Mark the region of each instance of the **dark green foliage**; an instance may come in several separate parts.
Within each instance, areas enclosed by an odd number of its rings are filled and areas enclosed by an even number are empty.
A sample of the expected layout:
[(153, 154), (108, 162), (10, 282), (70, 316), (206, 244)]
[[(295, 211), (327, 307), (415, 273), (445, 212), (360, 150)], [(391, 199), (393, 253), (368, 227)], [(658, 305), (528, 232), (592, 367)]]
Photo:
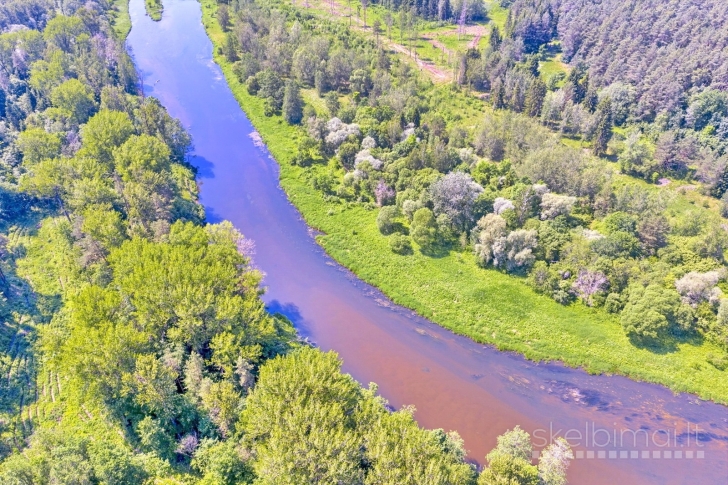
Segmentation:
[(612, 104), (610, 99), (607, 97), (599, 103), (596, 113), (596, 128), (594, 133), (593, 142), (595, 154), (602, 155), (606, 153), (607, 146), (612, 136), (613, 120)]
[(282, 107), (284, 119), (290, 124), (299, 124), (303, 117), (303, 101), (300, 95), (299, 87), (295, 81), (290, 80), (286, 83)]

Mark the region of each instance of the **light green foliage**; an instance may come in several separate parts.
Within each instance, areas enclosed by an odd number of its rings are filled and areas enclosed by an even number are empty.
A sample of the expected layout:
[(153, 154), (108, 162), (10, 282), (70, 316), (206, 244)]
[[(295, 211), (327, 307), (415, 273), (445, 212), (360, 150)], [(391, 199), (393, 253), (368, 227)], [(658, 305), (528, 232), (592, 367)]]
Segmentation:
[(488, 466), (481, 474), (478, 479), (478, 485), (537, 485), (540, 483), (538, 473), (538, 469), (527, 460), (509, 455), (508, 454), (495, 454), (489, 461)]
[(124, 181), (138, 180), (143, 176), (144, 172), (153, 172), (157, 173), (170, 170), (170, 151), (166, 144), (155, 137), (147, 135), (133, 135), (114, 151), (114, 165), (115, 169), (121, 176)]
[(246, 461), (245, 451), (235, 444), (233, 440), (223, 442), (207, 439), (202, 441), (190, 465), (201, 474), (200, 485), (239, 485), (252, 482), (254, 475)]
[(246, 439), (254, 443), (258, 452), (254, 467), (262, 484), (307, 483), (317, 479), (325, 482), (338, 483), (360, 482), (363, 478), (361, 463), (361, 438), (357, 425), (367, 410), (361, 408), (362, 389), (352, 378), (339, 373), (341, 363), (333, 353), (321, 354), (311, 349), (302, 349), (289, 357), (275, 360), (261, 370), (258, 384), (248, 398), (243, 418)]
[(85, 123), (95, 108), (96, 104), (91, 90), (77, 79), (71, 79), (61, 84), (53, 89), (50, 96), (52, 105), (68, 116), (71, 120), (77, 124)]
[(459, 438), (449, 436), (439, 431), (428, 431), (418, 428), (409, 409), (389, 413), (380, 399), (375, 397), (373, 390), (364, 390), (349, 376), (340, 373), (341, 362), (335, 354), (304, 348), (288, 356), (271, 361), (262, 368), (258, 384), (248, 398), (241, 420), (244, 424), (245, 441), (256, 447), (257, 453), (254, 465), (260, 483), (308, 483), (315, 481), (376, 484), (395, 483), (407, 485), (424, 484), (470, 484), (474, 476), (473, 469), (462, 461), (464, 454)]
[(434, 216), (431, 210), (427, 208), (419, 208), (414, 214), (410, 229), (410, 233), (413, 240), (424, 250), (428, 250), (437, 243), (437, 227)]
[(377, 225), (379, 229), (382, 234), (388, 234), (392, 232), (394, 221), (395, 216), (396, 218), (397, 210), (395, 206), (384, 206), (379, 210), (379, 214), (377, 216)]
[(496, 448), (492, 450), (486, 458), (489, 460), (499, 454), (503, 454), (530, 461), (532, 456), (532, 447), (530, 434), (517, 426), (512, 430), (508, 431), (502, 435), (498, 436)]
[(666, 289), (658, 285), (653, 284), (646, 287), (634, 286), (630, 289), (628, 301), (622, 313), (621, 321), (626, 333), (639, 339), (657, 339), (668, 334), (671, 326), (676, 324), (677, 312), (680, 305), (680, 298), (676, 291)]
[(402, 255), (406, 255), (412, 253), (412, 246), (410, 240), (410, 238), (402, 234), (396, 233), (389, 238), (390, 242), (390, 249), (396, 254)]
[(145, 0), (145, 6), (147, 14), (155, 21), (159, 21), (162, 19), (163, 5), (162, 0)]
[(43, 32), (44, 39), (50, 44), (65, 52), (70, 52), (74, 45), (77, 36), (85, 30), (82, 20), (78, 17), (72, 16), (57, 15), (48, 22)]
[(45, 132), (42, 128), (29, 128), (19, 134), (17, 142), (17, 146), (23, 154), (24, 160), (30, 164), (34, 164), (46, 159), (51, 159), (59, 156), (61, 148), (61, 141), (58, 134)]
[(122, 112), (106, 110), (101, 110), (84, 125), (81, 131), (83, 146), (78, 155), (93, 158), (106, 167), (111, 167), (113, 150), (122, 144), (133, 134), (134, 130), (132, 123), (127, 114)]

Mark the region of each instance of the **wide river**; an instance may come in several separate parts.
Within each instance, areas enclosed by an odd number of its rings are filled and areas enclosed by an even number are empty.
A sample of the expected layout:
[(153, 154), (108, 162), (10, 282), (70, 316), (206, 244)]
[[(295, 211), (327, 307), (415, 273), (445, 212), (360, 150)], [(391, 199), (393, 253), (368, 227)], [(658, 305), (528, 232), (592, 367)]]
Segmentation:
[(255, 264), (265, 273), (266, 299), (269, 308), (289, 316), (300, 332), (325, 350), (333, 349), (341, 355), (345, 370), (362, 383), (377, 382), (382, 395), (395, 407), (414, 404), (418, 421), (424, 427), (459, 431), (471, 458), (479, 463), (495, 443), (496, 436), (517, 424), (535, 434), (537, 446), (556, 436), (567, 436), (577, 453), (568, 473), (571, 484), (728, 484), (728, 408), (684, 395), (676, 395), (662, 387), (613, 376), (594, 376), (556, 364), (536, 364), (509, 353), (503, 353), (455, 335), (402, 308), (334, 262), (317, 246), (313, 234), (279, 186), (277, 165), (264, 146), (254, 141), (254, 129), (234, 98), (212, 56), (212, 47), (201, 22), (200, 4), (195, 0), (164, 0), (164, 19), (157, 23), (145, 15), (143, 0), (131, 0), (132, 31), (127, 41), (148, 95), (156, 96), (191, 133), (195, 144), (191, 163), (198, 167), (202, 202), (210, 222), (228, 220), (256, 243)]

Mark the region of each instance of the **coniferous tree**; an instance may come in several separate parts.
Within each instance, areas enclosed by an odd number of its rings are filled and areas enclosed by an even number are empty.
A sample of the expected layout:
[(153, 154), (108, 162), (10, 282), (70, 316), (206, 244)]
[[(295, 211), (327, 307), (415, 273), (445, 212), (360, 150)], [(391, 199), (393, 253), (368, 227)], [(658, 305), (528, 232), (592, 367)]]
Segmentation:
[(303, 101), (300, 95), (300, 91), (297, 82), (290, 80), (286, 82), (282, 108), (284, 119), (290, 124), (299, 124), (303, 117)]

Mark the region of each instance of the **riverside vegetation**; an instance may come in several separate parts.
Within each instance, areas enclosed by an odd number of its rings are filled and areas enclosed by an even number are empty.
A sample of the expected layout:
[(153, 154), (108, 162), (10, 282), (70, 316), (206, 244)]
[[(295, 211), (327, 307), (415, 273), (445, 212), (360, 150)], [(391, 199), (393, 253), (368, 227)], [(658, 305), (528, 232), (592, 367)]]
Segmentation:
[(580, 62), (549, 80), (539, 71), (545, 55), (560, 45), (552, 23), (548, 35), (530, 40), (532, 28), (523, 23), (538, 16), (509, 13), (502, 32), (492, 26), (484, 47), (464, 54), (454, 85), (435, 85), (406, 59), (388, 52), (377, 32), (351, 28), (348, 22), (322, 17), (317, 10), (286, 2), (202, 2), (204, 23), (215, 46), (215, 56), (237, 98), (281, 166), (281, 183), (308, 223), (325, 233), (317, 240), (336, 259), (400, 303), (454, 331), (534, 359), (557, 359), (593, 372), (619, 373), (727, 403), (728, 300), (724, 299), (726, 231), (724, 205), (726, 94), (718, 86), (702, 83), (680, 88), (678, 106), (638, 92), (625, 81), (591, 80), (589, 66)]
[[(391, 412), (372, 384), (367, 390), (341, 371), (341, 362), (334, 353), (324, 353), (299, 342), (290, 323), (284, 317), (267, 313), (261, 299), (260, 274), (250, 266), (251, 244), (227, 222), (205, 225), (192, 169), (184, 162), (191, 140), (178, 121), (171, 118), (156, 99), (140, 96), (135, 70), (111, 24), (116, 12), (107, 3), (67, 4), (61, 13), (52, 1), (17, 0), (0, 7), (0, 283), (0, 483), (11, 485), (78, 484), (198, 484), (210, 485), (303, 483), (416, 484), (563, 484), (572, 453), (563, 439), (542, 450), (540, 462), (533, 464), (530, 436), (517, 427), (501, 436), (481, 473), (464, 461), (465, 452), (458, 434), (418, 428), (410, 407)], [(122, 21), (117, 32), (129, 31)]]

